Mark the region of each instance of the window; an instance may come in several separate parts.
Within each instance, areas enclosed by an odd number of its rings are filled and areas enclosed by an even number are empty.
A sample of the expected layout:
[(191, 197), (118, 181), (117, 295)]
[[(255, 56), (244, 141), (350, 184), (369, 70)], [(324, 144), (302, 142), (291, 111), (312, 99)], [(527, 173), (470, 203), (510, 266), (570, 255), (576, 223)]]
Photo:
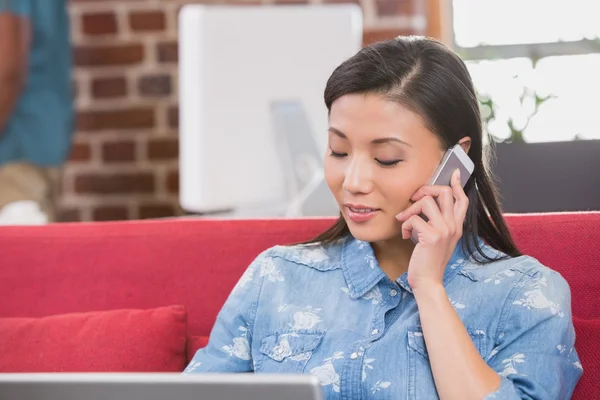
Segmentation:
[[(600, 93), (600, 24), (597, 20), (600, 3), (595, 0), (453, 0), (452, 14), (455, 49), (465, 60), (472, 75), (476, 87), (482, 98), (484, 118), (494, 111), (494, 118), (486, 125), (489, 133), (501, 140), (509, 138), (512, 124), (516, 131), (522, 131), (526, 142), (563, 141), (577, 139), (600, 139), (600, 114), (597, 110)], [(491, 103), (485, 103), (486, 98), (491, 98)]]

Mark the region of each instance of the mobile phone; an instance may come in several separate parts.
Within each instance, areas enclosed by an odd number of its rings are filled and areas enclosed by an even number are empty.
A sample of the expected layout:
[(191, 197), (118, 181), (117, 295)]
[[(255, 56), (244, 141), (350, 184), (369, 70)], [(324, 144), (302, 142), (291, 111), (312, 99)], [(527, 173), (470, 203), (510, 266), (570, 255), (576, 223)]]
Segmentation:
[[(447, 150), (429, 182), (428, 185), (450, 185), (452, 176), (456, 169), (460, 169), (460, 175), (462, 187), (464, 188), (468, 181), (474, 170), (474, 164), (467, 154), (459, 144), (458, 144)], [(416, 244), (418, 241), (417, 234), (413, 231), (410, 239)], [(422, 214), (420, 216), (426, 221), (428, 221), (427, 217)]]

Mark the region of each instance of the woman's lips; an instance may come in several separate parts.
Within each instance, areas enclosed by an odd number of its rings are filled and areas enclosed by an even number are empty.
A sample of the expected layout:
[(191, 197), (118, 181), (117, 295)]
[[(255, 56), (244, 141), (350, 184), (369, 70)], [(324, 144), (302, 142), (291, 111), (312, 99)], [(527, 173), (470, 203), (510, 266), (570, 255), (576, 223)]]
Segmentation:
[(376, 216), (380, 209), (373, 208), (364, 206), (352, 205), (345, 205), (347, 212), (348, 218), (352, 221), (356, 223), (364, 223), (370, 220)]

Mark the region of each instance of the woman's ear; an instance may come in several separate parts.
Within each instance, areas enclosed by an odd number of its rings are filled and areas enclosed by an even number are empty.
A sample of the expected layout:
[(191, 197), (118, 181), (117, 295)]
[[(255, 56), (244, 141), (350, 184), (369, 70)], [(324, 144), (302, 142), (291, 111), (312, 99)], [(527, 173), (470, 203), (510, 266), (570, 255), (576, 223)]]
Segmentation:
[(471, 145), (471, 138), (469, 137), (464, 137), (457, 143), (460, 144), (463, 150), (464, 150), (467, 155)]

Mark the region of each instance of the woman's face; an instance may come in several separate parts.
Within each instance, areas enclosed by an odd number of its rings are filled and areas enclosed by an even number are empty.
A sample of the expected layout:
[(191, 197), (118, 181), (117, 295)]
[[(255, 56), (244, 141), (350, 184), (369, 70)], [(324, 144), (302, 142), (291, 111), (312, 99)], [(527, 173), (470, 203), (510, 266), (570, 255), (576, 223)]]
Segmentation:
[(406, 108), (379, 95), (350, 94), (339, 98), (332, 104), (330, 112), (328, 149), (325, 159), (325, 179), (336, 200), (352, 234), (357, 239), (370, 242), (386, 241), (401, 236), (401, 225), (394, 217), (411, 204), (411, 197), (420, 187), (427, 184), (442, 158), (444, 151), (436, 135), (427, 129), (421, 117)]

